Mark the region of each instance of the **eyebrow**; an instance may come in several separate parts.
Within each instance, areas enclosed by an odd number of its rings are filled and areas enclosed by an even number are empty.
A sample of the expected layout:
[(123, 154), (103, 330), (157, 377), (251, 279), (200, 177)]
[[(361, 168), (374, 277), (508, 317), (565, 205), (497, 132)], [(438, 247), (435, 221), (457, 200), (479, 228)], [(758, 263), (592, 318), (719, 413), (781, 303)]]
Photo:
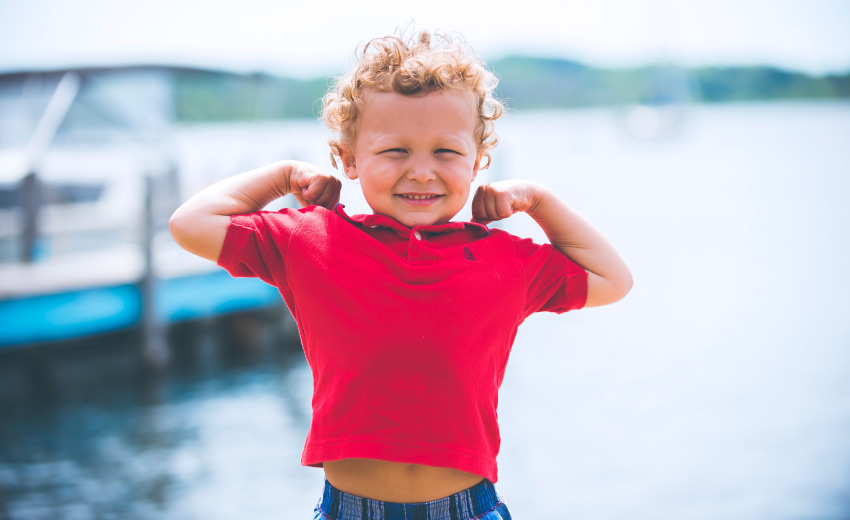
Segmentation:
[[(407, 147), (409, 140), (406, 136), (402, 140), (402, 134), (393, 134), (381, 133), (383, 134), (371, 140), (371, 147), (380, 148)], [(437, 140), (438, 145), (437, 148), (452, 147), (463, 147), (466, 143), (467, 139), (460, 132), (440, 136)], [(473, 134), (471, 141), (474, 148), (475, 141)], [(421, 139), (415, 139), (416, 143), (421, 143)]]

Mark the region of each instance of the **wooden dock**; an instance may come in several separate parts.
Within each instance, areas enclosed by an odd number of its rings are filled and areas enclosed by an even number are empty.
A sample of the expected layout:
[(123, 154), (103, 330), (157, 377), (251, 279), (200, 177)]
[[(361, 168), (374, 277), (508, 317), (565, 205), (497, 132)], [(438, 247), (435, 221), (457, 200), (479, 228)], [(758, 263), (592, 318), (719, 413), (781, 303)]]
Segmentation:
[(230, 313), (282, 305), (282, 298), (276, 289), (256, 279), (236, 279), (212, 263), (184, 252), (164, 237), (159, 236), (153, 253), (154, 264), (150, 303), (146, 304), (145, 278), (147, 274), (143, 248), (133, 244), (114, 246), (107, 249), (74, 254), (42, 262), (5, 264), (0, 266), (0, 349), (19, 348), (31, 344), (77, 338), (141, 326), (147, 311), (157, 325), (164, 326), (187, 320), (207, 319)]
[[(217, 266), (180, 250), (167, 232), (167, 219), (185, 196), (222, 177), (245, 169), (241, 163), (264, 164), (272, 157), (289, 156), (312, 160), (309, 143), (320, 143), (322, 157), (325, 153), (319, 122), (299, 123), (178, 128), (168, 99), (173, 93), (167, 70), (67, 70), (41, 74), (0, 75), (7, 92), (26, 91), (32, 110), (19, 110), (20, 121), (6, 133), (29, 137), (10, 147), (0, 147), (0, 353), (32, 352), (36, 346), (127, 330), (142, 332), (144, 357), (152, 366), (167, 362), (166, 331), (172, 325), (193, 320), (202, 322), (247, 311), (279, 308), (291, 319), (277, 290), (256, 279), (234, 279)], [(297, 342), (297, 328), (286, 326), (287, 333)], [(85, 110), (75, 112), (73, 107), (83, 105)], [(22, 104), (16, 101), (8, 106), (20, 108)]]

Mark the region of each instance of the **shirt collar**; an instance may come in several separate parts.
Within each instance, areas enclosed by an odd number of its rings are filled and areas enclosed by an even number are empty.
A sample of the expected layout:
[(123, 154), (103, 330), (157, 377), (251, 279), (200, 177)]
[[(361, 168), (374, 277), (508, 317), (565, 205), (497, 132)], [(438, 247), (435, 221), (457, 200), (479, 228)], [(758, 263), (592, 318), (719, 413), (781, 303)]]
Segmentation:
[(457, 230), (468, 229), (472, 231), (485, 234), (489, 234), (489, 228), (485, 225), (479, 223), (452, 221), (443, 224), (424, 226), (417, 226), (410, 228), (402, 224), (395, 219), (389, 216), (374, 214), (368, 215), (358, 214), (350, 216), (344, 212), (342, 203), (337, 203), (335, 207), (335, 212), (344, 219), (355, 224), (370, 228), (383, 227), (390, 229), (403, 236), (407, 236), (413, 231), (417, 231), (431, 233), (446, 233)]

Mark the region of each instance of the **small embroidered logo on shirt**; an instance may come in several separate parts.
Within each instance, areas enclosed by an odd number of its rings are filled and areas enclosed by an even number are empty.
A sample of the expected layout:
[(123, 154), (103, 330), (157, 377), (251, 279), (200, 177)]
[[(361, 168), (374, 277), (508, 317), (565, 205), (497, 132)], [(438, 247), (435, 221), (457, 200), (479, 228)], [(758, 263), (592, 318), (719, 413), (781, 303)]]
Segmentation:
[(468, 247), (464, 247), (464, 255), (467, 260), (475, 261), (476, 260), (474, 256)]

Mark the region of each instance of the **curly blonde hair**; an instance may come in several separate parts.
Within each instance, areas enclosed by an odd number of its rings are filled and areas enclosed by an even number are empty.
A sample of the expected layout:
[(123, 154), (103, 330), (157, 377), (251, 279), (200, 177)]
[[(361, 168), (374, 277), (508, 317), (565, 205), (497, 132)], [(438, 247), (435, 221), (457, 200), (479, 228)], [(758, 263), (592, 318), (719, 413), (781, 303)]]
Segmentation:
[(504, 113), (504, 106), (494, 93), (498, 79), (471, 50), (460, 36), (453, 37), (441, 32), (420, 31), (414, 38), (387, 36), (371, 40), (357, 53), (358, 61), (352, 70), (338, 77), (323, 99), (322, 120), (336, 135), (329, 140), (331, 163), (337, 168), (336, 158), (341, 156), (340, 145), (352, 145), (356, 139), (357, 122), (365, 106), (364, 96), (369, 92), (394, 92), (406, 95), (415, 95), (448, 89), (464, 89), (471, 92), (477, 102), (478, 116), (474, 136), (479, 150), (488, 161), (480, 169), (487, 168), (491, 161), (490, 151), (499, 142), (494, 130), (494, 121)]

